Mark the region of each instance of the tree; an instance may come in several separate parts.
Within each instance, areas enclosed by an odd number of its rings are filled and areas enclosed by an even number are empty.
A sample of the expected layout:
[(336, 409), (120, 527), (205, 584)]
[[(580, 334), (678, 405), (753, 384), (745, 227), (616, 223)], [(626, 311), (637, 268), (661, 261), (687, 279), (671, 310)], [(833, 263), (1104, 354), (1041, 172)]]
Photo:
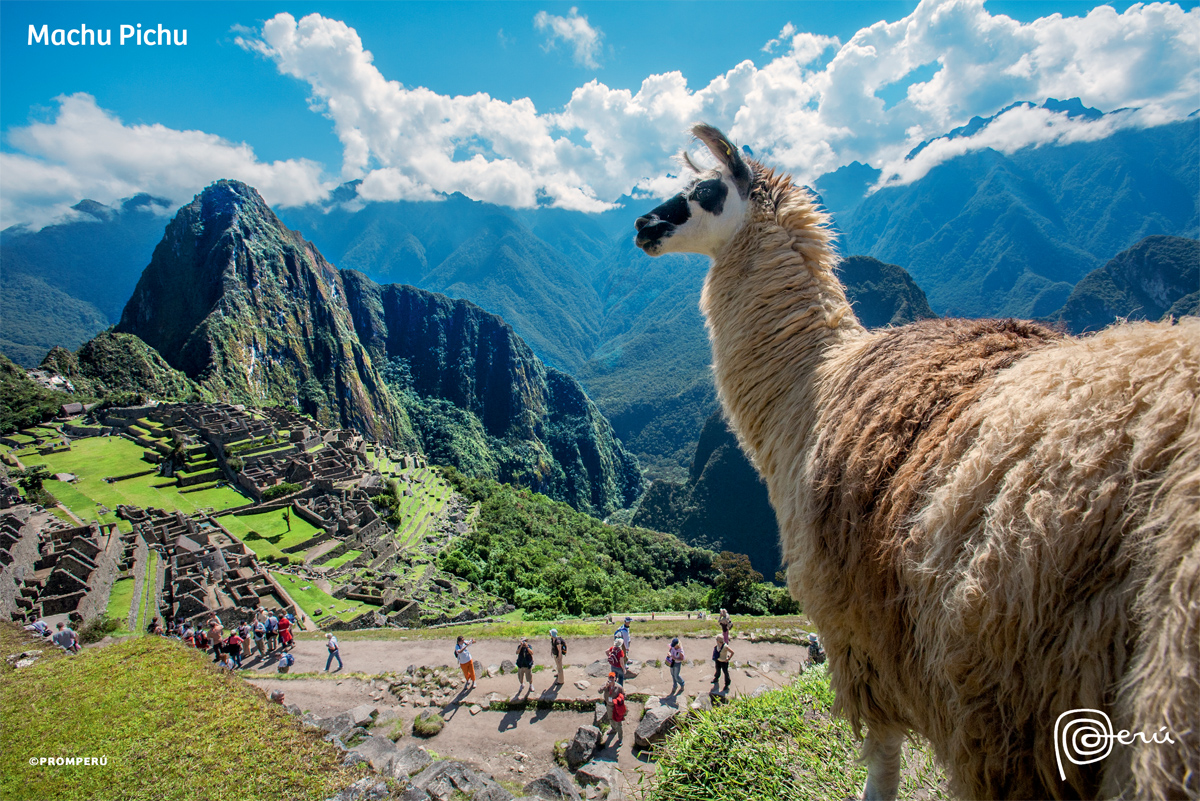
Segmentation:
[(712, 563), (719, 573), (710, 596), (710, 607), (714, 611), (724, 607), (732, 613), (757, 613), (760, 605), (755, 603), (758, 587), (763, 578), (762, 574), (754, 570), (747, 555), (723, 550)]
[(282, 515), (287, 527), (287, 531), (290, 532), (291, 530), (290, 520), (291, 518), (290, 507), (283, 510)]

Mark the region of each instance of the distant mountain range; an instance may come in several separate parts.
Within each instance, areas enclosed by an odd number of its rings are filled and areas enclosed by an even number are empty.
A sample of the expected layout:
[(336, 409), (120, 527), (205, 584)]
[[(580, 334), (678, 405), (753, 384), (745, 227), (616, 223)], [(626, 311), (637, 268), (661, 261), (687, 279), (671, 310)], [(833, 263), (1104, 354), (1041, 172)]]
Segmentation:
[[(684, 255), (651, 260), (631, 244), (632, 220), (654, 202), (624, 199), (624, 207), (597, 216), (546, 208), (514, 211), (452, 195), (439, 202), (364, 203), (353, 183), (341, 187), (326, 204), (280, 210), (281, 218), (330, 260), (316, 271), (354, 270), (377, 284), (406, 284), (474, 303), (503, 319), (546, 365), (576, 377), (649, 476), (684, 481), (702, 427), (716, 409), (707, 339), (697, 304), (708, 260)], [(841, 268), (848, 290), (865, 320), (873, 307), (892, 308), (879, 292), (923, 290), (932, 314), (1011, 315), (1068, 320), (1060, 311), (1082, 278), (1148, 236), (1196, 237), (1200, 229), (1200, 119), (1143, 130), (1123, 130), (1103, 140), (1020, 150), (1008, 155), (989, 150), (972, 152), (937, 166), (918, 182), (868, 193), (880, 173), (869, 165), (853, 164), (815, 180), (815, 188), (835, 215), (842, 251), (896, 265), (861, 285), (852, 259)], [(166, 223), (144, 196), (111, 210), (85, 200), (78, 219), (35, 232), (11, 229), (0, 234), (0, 351), (31, 367), (56, 343), (72, 349), (117, 318), (151, 256)], [(1047, 101), (1047, 109), (1089, 119), (1103, 115), (1074, 101)], [(377, 406), (378, 383), (367, 371), (361, 388), (359, 415)], [(420, 438), (413, 421), (384, 415), (380, 429)], [(983, 132), (996, 118), (978, 118), (942, 138), (962, 138)], [(1175, 271), (1152, 259), (1135, 262), (1151, 272), (1143, 279), (1153, 284), (1157, 270)], [(332, 411), (338, 390), (332, 384), (318, 392)], [(269, 359), (252, 380), (271, 375)], [(283, 375), (268, 380), (274, 388), (286, 386)], [(307, 377), (292, 388), (297, 399)], [(344, 293), (344, 279), (329, 281)], [(239, 387), (252, 379), (230, 377)]]

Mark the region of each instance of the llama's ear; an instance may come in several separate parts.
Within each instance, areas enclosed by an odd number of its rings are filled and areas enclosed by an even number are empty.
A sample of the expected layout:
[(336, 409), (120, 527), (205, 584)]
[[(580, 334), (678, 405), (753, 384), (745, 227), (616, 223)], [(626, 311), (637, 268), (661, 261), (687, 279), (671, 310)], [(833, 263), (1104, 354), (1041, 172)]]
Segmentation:
[(751, 170), (741, 156), (739, 149), (718, 129), (705, 123), (693, 125), (692, 134), (703, 143), (724, 166), (737, 187), (740, 195), (744, 200), (748, 196), (752, 178)]

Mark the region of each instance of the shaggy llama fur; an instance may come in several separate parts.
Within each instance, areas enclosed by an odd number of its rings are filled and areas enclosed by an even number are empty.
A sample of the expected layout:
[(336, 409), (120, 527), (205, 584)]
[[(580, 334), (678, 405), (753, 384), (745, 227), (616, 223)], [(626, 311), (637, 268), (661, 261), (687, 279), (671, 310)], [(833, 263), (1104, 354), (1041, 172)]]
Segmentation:
[[(1069, 338), (1031, 322), (941, 319), (869, 333), (858, 323), (833, 272), (836, 259), (826, 216), (792, 180), (741, 158), (719, 131), (701, 125), (694, 129), (729, 174), (731, 160), (748, 164), (753, 175), (741, 224), (712, 254), (701, 303), (710, 331), (717, 388), (729, 421), (766, 482), (779, 522), (790, 590), (824, 637), (839, 711), (868, 736), (864, 754), (882, 796), (894, 794), (900, 742), (914, 732), (928, 739), (948, 774), (952, 793), (965, 798), (1199, 798), (1200, 782), (1200, 319), (1119, 325), (1090, 337)], [(1120, 729), (1153, 734), (1168, 726), (1176, 744), (1115, 744), (1110, 757), (1084, 766), (1063, 760), (1067, 780), (1060, 780), (1053, 737), (1057, 716), (1074, 708), (1103, 710)], [(649, 253), (688, 249), (685, 228), (663, 225), (653, 212), (638, 223), (662, 238), (638, 238)]]

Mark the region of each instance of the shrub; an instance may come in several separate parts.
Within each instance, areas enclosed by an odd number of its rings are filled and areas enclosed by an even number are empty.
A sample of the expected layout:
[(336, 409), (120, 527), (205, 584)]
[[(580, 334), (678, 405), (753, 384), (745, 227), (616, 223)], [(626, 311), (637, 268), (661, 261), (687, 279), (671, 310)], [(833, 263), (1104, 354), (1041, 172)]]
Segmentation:
[(265, 489), (262, 497), (264, 502), (273, 500), (300, 490), (302, 489), (301, 485), (293, 483), (285, 482)]
[(425, 738), (433, 737), (440, 733), (445, 724), (444, 720), (438, 712), (427, 710), (418, 714), (413, 722), (413, 727), (412, 731), (413, 735)]
[(111, 633), (121, 628), (122, 622), (106, 614), (87, 621), (81, 626), (77, 634), (81, 643), (88, 644), (98, 642)]

